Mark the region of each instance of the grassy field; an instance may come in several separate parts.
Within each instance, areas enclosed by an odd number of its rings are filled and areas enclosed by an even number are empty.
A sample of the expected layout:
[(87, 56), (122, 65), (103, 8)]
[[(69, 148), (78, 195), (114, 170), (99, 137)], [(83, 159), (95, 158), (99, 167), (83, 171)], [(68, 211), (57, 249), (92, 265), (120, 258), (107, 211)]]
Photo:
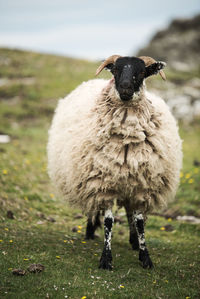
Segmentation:
[[(103, 242), (103, 231), (99, 229), (97, 238), (93, 241), (84, 241), (84, 234), (86, 223), (86, 218), (77, 216), (80, 212), (69, 207), (57, 197), (46, 173), (46, 154), (47, 132), (58, 98), (65, 95), (82, 81), (93, 78), (97, 64), (74, 59), (19, 51), (10, 51), (6, 49), (0, 49), (0, 134), (8, 134), (11, 138), (11, 143), (0, 145), (0, 298), (126, 298), (200, 298), (200, 225), (178, 222), (173, 218), (178, 215), (192, 215), (200, 217), (200, 167), (194, 166), (194, 159), (200, 161), (200, 124), (196, 120), (191, 126), (181, 125), (180, 132), (183, 140), (184, 160), (180, 186), (175, 200), (164, 213), (168, 217), (149, 216), (146, 228), (146, 237), (150, 253), (155, 266), (153, 270), (143, 270), (138, 261), (138, 253), (131, 250), (128, 240), (128, 228), (123, 209), (115, 212), (122, 218), (122, 224), (114, 224), (112, 245), (113, 257), (113, 271), (109, 272), (98, 269), (98, 262), (101, 254)], [(45, 270), (41, 273), (30, 273), (27, 269), (29, 265), (34, 263), (39, 263), (45, 266)], [(14, 268), (27, 270), (23, 277), (11, 274)], [(14, 219), (9, 218), (8, 210), (13, 212)], [(173, 81), (174, 76), (169, 73), (168, 77)], [(165, 226), (170, 224), (170, 232)], [(187, 79), (191, 74), (184, 74)], [(182, 74), (176, 74), (180, 79)]]

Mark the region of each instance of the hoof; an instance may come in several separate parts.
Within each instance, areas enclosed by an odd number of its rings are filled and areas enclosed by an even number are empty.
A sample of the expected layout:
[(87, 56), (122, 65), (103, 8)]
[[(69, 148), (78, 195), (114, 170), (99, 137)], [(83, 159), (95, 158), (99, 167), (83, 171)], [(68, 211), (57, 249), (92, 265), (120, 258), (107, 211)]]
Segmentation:
[(101, 260), (99, 265), (99, 269), (101, 269), (110, 270), (111, 272), (112, 268), (111, 262), (106, 262), (108, 261)]
[(103, 251), (100, 261), (99, 268), (101, 269), (112, 270), (112, 264), (111, 266), (112, 258), (111, 251), (106, 252), (104, 251)]
[(142, 267), (146, 269), (150, 269), (153, 268), (153, 264), (150, 257), (147, 249), (143, 250), (140, 250), (139, 255), (139, 259), (142, 263)]

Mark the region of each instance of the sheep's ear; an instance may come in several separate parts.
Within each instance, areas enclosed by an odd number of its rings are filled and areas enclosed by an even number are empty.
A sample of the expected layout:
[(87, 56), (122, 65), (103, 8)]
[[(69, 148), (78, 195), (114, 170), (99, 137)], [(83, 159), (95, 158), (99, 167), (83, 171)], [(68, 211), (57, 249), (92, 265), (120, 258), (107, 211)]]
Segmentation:
[(166, 77), (163, 71), (162, 70), (166, 65), (166, 63), (161, 61), (157, 61), (159, 62), (156, 62), (150, 65), (145, 68), (145, 78), (149, 77), (150, 76), (155, 75), (159, 73), (164, 81), (165, 79), (166, 81)]

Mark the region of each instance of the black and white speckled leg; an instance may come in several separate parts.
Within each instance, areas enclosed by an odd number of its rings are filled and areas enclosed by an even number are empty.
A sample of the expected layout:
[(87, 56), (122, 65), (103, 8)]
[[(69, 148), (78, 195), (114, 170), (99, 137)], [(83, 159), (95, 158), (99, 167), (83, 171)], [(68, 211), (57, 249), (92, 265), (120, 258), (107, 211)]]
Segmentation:
[(92, 218), (94, 217), (88, 217), (86, 232), (85, 238), (88, 239), (94, 239), (95, 237), (94, 232), (95, 234), (96, 229), (101, 226), (100, 217), (100, 212), (97, 212), (97, 213), (94, 219)]
[(139, 245), (137, 232), (135, 226), (135, 224), (133, 218), (133, 211), (129, 210), (131, 209), (126, 208), (126, 213), (129, 226), (130, 233), (129, 236), (129, 241), (131, 245), (133, 250), (139, 250)]
[(139, 260), (142, 262), (143, 268), (152, 268), (153, 266), (153, 264), (151, 260), (146, 246), (144, 232), (144, 218), (141, 212), (137, 211), (133, 213), (133, 219), (135, 223), (135, 227), (138, 235), (139, 247)]
[(109, 210), (106, 210), (104, 220), (104, 246), (101, 258), (100, 257), (100, 261), (99, 268), (105, 269), (112, 270), (112, 266), (111, 264), (112, 260), (111, 247), (112, 226), (114, 222), (114, 218), (113, 217), (112, 212), (109, 208)]

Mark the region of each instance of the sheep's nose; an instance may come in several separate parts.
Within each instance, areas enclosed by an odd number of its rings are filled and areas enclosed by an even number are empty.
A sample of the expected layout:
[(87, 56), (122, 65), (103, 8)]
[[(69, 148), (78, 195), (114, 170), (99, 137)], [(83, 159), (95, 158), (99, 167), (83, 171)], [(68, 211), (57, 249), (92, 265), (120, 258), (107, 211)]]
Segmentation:
[(120, 87), (126, 89), (131, 87), (131, 85), (130, 81), (126, 80), (124, 80), (120, 85)]

